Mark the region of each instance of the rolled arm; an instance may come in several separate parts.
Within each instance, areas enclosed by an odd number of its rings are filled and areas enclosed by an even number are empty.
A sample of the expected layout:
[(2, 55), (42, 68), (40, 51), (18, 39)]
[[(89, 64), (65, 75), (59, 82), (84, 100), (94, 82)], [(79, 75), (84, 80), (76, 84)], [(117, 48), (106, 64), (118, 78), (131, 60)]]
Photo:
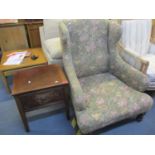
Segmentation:
[(149, 63), (148, 61), (143, 59), (143, 58), (139, 56), (134, 53), (129, 49), (124, 48), (122, 44), (120, 43), (118, 44), (119, 52), (119, 53), (123, 60), (134, 67), (135, 68), (142, 72), (146, 74), (146, 72), (148, 68)]
[(72, 63), (72, 60), (70, 55), (68, 54), (64, 54), (63, 57), (64, 68), (68, 78), (70, 85), (72, 97), (73, 105), (74, 107), (77, 111), (81, 111), (85, 109), (86, 107), (86, 103), (84, 97), (83, 91), (81, 87), (80, 83), (76, 75), (74, 67)]
[(48, 50), (45, 45), (44, 43), (45, 41), (44, 29), (42, 25), (40, 28), (39, 26), (39, 30), (41, 42), (41, 46), (46, 57), (48, 61), (48, 64), (50, 64), (50, 56)]
[(119, 52), (116, 52), (112, 54), (116, 54), (113, 58), (111, 62), (110, 68), (112, 73), (122, 81), (128, 85), (129, 86), (139, 91), (143, 91), (142, 92), (146, 90), (148, 86), (148, 80), (147, 76), (143, 73), (136, 69), (132, 66), (127, 63), (122, 59), (118, 53)]

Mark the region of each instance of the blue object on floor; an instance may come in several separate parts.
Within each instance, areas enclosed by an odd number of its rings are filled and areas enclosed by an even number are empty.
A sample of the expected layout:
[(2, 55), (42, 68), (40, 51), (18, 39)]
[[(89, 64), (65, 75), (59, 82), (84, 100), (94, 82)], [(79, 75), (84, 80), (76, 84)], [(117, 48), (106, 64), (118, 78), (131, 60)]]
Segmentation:
[[(29, 120), (30, 132), (25, 132), (22, 122), (20, 117), (14, 100), (12, 96), (6, 92), (1, 80), (0, 81), (0, 134), (3, 135), (72, 135), (74, 134), (74, 130), (71, 125), (69, 121), (67, 120), (64, 112), (52, 115), (49, 115), (45, 117), (42, 117), (38, 119)], [(134, 121), (115, 126), (114, 128), (110, 128), (110, 129), (103, 132), (100, 134), (109, 135), (151, 135), (155, 134), (155, 105), (153, 105), (153, 108), (147, 113), (146, 114), (143, 120), (144, 121), (138, 122)], [(10, 84), (12, 83), (12, 78), (7, 79), (9, 80)], [(154, 104), (155, 102), (155, 96), (154, 98)]]

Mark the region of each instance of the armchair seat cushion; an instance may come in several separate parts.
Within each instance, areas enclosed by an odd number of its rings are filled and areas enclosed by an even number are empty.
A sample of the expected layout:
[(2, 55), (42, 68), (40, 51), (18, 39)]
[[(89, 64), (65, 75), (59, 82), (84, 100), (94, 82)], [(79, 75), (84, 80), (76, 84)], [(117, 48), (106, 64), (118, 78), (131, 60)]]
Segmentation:
[(62, 59), (62, 49), (61, 45), (60, 38), (51, 38), (53, 39), (49, 39), (45, 41), (45, 45), (47, 50), (48, 50), (49, 54), (50, 55), (52, 59)]
[(83, 133), (88, 133), (93, 131), (104, 127), (118, 121), (131, 117), (135, 117), (137, 114), (146, 112), (147, 111), (151, 108), (152, 104), (152, 98), (147, 95), (143, 93), (137, 91), (129, 87), (114, 76), (109, 73), (106, 73), (102, 74), (98, 74), (91, 76), (80, 78), (80, 82), (84, 93), (85, 99), (89, 107), (82, 111), (77, 111), (76, 113), (79, 127)]
[(149, 65), (147, 70), (147, 74), (149, 78), (150, 82), (155, 82), (155, 55), (153, 54), (148, 54), (142, 57), (144, 58), (144, 59), (149, 61)]

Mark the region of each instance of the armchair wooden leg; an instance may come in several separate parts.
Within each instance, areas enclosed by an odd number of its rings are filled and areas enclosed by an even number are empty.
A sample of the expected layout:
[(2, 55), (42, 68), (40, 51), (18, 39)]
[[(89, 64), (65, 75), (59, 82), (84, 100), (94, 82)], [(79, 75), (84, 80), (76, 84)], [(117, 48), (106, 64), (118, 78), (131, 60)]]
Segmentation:
[(82, 135), (82, 134), (79, 128), (75, 117), (73, 117), (71, 121), (71, 124), (75, 131), (75, 135)]
[(143, 114), (139, 114), (136, 118), (137, 123), (138, 122), (141, 122), (142, 121), (145, 114), (144, 112)]
[(79, 128), (76, 132), (76, 135), (82, 135), (81, 131), (80, 130)]

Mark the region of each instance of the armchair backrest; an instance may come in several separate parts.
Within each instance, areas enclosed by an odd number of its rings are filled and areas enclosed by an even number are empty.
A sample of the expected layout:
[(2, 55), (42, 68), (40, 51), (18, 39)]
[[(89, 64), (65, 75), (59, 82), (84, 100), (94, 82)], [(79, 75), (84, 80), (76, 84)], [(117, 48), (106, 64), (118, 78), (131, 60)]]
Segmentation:
[(80, 77), (92, 75), (108, 71), (109, 56), (108, 49), (108, 43), (107, 45), (108, 37), (108, 21), (106, 20), (100, 20), (92, 19), (94, 20), (87, 19), (81, 20), (83, 19), (79, 20), (75, 20), (67, 21), (66, 24), (68, 30), (69, 42), (69, 47), (72, 58), (72, 61), (74, 65), (77, 76)]
[(144, 20), (122, 20), (122, 42), (125, 47), (130, 49), (137, 53), (139, 55), (144, 55), (148, 53), (149, 51), (150, 41), (152, 25), (152, 20), (148, 19)]
[(55, 38), (59, 36), (59, 28), (58, 30), (59, 22), (62, 20), (60, 19), (44, 19), (43, 22), (44, 31), (44, 35), (46, 40), (48, 39)]

